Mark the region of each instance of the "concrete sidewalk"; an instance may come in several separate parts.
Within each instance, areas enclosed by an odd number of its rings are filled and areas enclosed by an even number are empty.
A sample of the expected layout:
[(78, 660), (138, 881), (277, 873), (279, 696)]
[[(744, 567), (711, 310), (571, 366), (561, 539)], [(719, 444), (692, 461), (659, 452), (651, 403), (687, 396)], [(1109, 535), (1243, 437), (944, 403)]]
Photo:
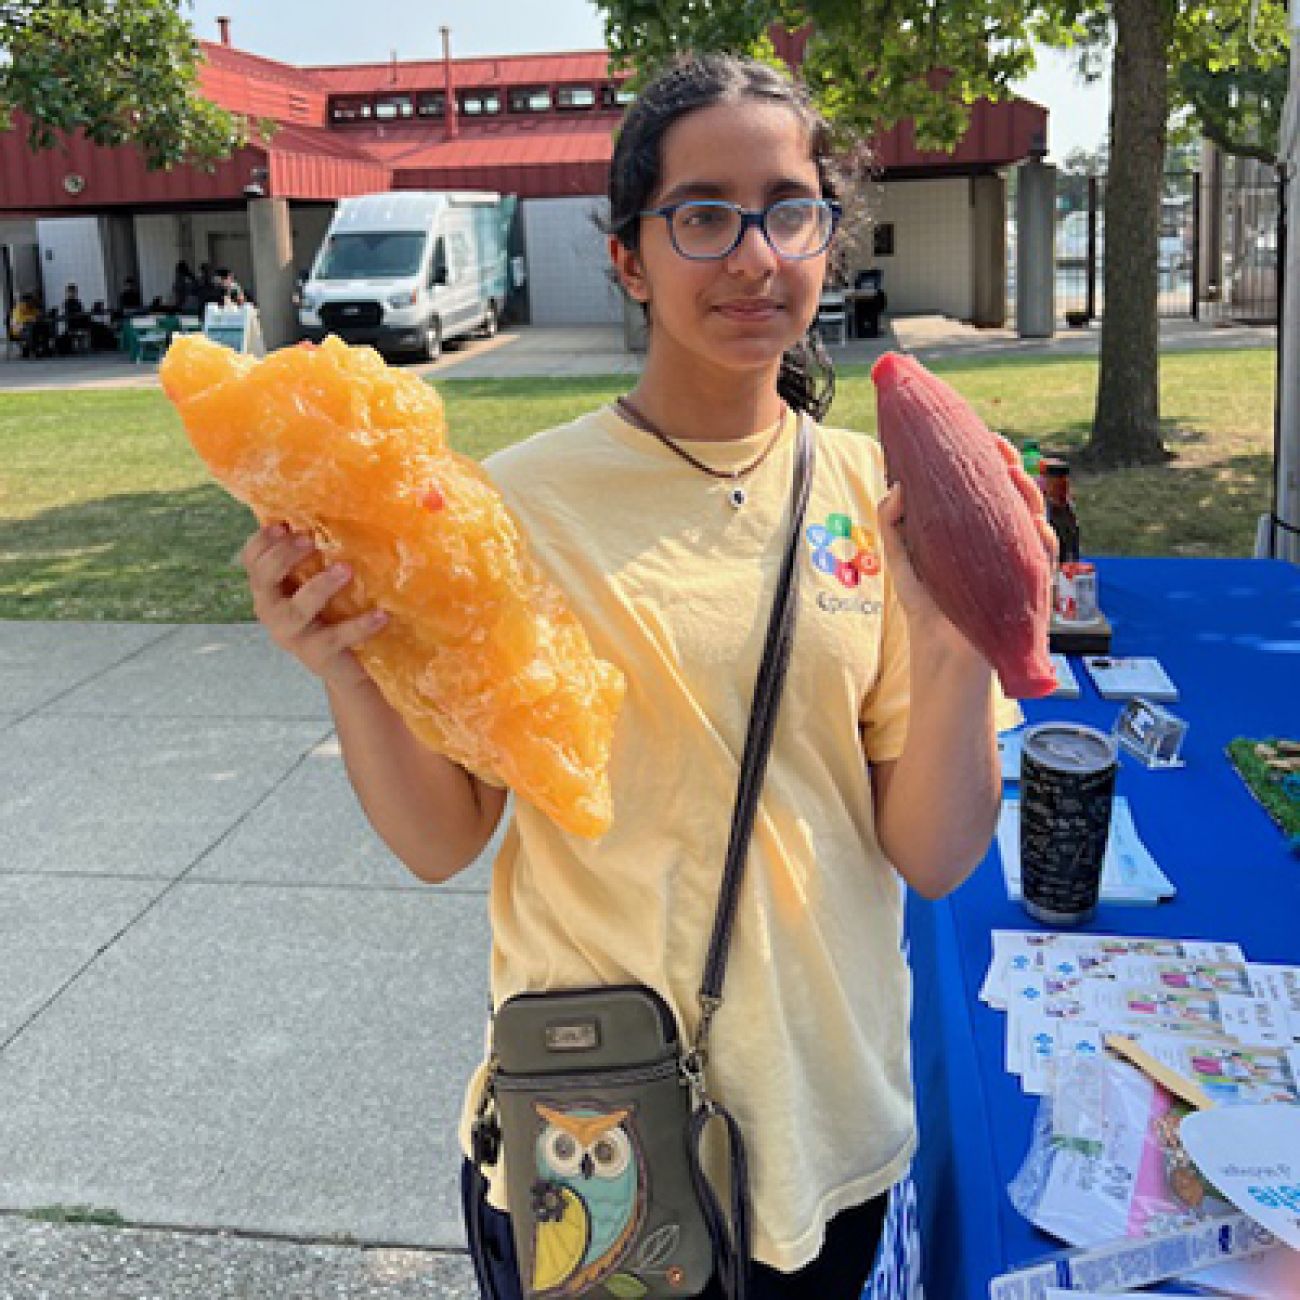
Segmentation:
[[(451, 344), (437, 363), (403, 363), (403, 368), (432, 379), (481, 380), (523, 377), (571, 378), (581, 376), (639, 374), (643, 357), (625, 350), (621, 326), (528, 327), (503, 332), (490, 340), (466, 340)], [(1098, 352), (1101, 329), (1063, 330), (1049, 340), (1021, 339), (1011, 329), (978, 329), (942, 315), (891, 318), (879, 339), (850, 340), (829, 350), (837, 365), (869, 365), (885, 351), (900, 350), (917, 354), (923, 360), (963, 357), (1089, 355)], [(103, 353), (84, 357), (0, 360), (0, 392), (156, 387), (158, 367), (153, 363), (135, 365), (120, 354)], [(1276, 327), (1198, 323), (1185, 318), (1160, 321), (1161, 351), (1183, 351), (1203, 348), (1276, 347)]]
[[(321, 687), (251, 626), (0, 623), (0, 1298), (83, 1297), (469, 1296), (474, 1292), (460, 1225), (455, 1127), (465, 1082), (480, 1053), (487, 1002), (487, 856), (446, 887), (425, 886), (394, 861), (365, 824), (349, 789)], [(46, 1207), (89, 1207), (150, 1231), (50, 1226), (18, 1215)]]

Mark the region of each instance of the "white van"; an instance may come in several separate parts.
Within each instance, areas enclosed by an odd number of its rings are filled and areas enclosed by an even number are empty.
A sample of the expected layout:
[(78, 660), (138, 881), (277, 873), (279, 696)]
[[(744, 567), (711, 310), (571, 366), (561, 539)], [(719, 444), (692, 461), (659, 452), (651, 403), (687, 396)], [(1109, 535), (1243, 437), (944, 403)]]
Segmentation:
[(396, 191), (341, 199), (300, 297), (299, 320), (303, 336), (315, 342), (335, 333), (347, 342), (371, 344), (385, 352), (413, 352), (427, 359), (437, 359), (445, 340), (477, 332), (490, 336), (496, 331), (506, 296), (506, 231), (515, 200), (489, 192)]

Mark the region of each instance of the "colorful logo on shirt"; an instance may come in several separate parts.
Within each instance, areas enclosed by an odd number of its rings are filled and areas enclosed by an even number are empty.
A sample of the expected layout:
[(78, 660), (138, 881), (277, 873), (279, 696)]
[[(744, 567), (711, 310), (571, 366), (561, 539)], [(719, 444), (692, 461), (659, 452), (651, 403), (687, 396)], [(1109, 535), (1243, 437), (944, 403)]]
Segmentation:
[(806, 529), (806, 536), (812, 550), (812, 564), (820, 571), (834, 577), (846, 588), (857, 588), (864, 578), (877, 575), (881, 568), (874, 535), (865, 527), (855, 524), (847, 514), (830, 513), (823, 524), (813, 524)]

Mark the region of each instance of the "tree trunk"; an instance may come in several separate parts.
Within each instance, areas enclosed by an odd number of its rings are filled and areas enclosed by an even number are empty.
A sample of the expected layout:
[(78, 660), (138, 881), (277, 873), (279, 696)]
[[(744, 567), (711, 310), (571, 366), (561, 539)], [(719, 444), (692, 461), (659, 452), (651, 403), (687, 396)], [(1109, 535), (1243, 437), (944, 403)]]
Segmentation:
[(1099, 384), (1092, 436), (1082, 456), (1086, 463), (1109, 466), (1161, 463), (1169, 458), (1159, 433), (1158, 370), (1157, 251), (1168, 107), (1167, 63), (1175, 11), (1173, 0), (1113, 0), (1116, 40), (1112, 72), (1111, 139), (1105, 201), (1104, 301)]

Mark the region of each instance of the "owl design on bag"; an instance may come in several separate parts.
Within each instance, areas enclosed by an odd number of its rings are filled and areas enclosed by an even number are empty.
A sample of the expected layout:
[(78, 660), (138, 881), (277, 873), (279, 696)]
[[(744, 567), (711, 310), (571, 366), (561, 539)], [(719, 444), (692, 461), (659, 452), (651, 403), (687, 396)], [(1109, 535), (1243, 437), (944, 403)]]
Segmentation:
[(601, 1282), (619, 1267), (640, 1229), (647, 1208), (643, 1158), (631, 1122), (632, 1106), (608, 1112), (588, 1104), (560, 1109), (539, 1102), (534, 1105), (542, 1125), (535, 1147), (538, 1180), (533, 1185), (534, 1254), (531, 1292), (535, 1296), (572, 1297)]

